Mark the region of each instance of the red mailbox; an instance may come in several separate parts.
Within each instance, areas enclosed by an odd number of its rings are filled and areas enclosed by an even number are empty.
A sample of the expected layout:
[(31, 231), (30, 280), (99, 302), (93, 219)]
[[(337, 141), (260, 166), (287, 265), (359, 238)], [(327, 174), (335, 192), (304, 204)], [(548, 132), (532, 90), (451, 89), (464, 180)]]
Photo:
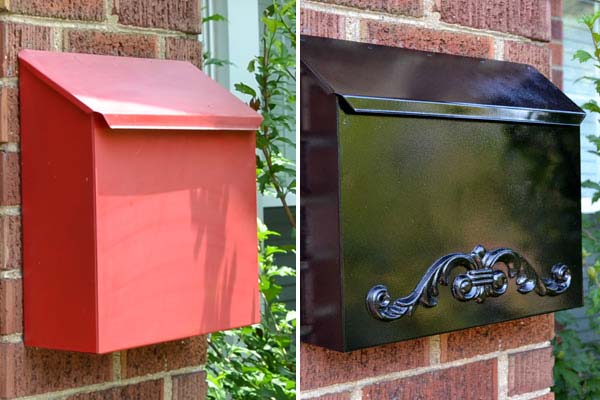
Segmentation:
[(19, 55), (20, 80), (24, 301), (24, 341), (29, 346), (98, 353), (114, 351), (256, 323), (260, 320), (256, 229), (255, 134), (262, 117), (191, 64), (177, 61), (102, 56), (23, 50)]

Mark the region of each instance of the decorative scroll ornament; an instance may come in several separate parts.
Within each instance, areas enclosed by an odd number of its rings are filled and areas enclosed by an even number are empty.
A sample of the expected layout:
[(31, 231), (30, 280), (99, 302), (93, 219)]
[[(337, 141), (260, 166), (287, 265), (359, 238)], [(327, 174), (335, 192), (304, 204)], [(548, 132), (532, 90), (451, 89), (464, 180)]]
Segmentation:
[(498, 297), (506, 292), (508, 285), (508, 279), (504, 271), (492, 268), (500, 263), (506, 265), (510, 279), (516, 278), (517, 291), (522, 294), (534, 291), (541, 296), (553, 296), (561, 294), (571, 285), (571, 274), (569, 268), (564, 264), (555, 264), (551, 269), (551, 278), (540, 278), (528, 262), (516, 252), (507, 248), (499, 248), (488, 252), (483, 246), (477, 245), (470, 254), (464, 253), (453, 253), (440, 258), (428, 269), (416, 287), (409, 295), (392, 301), (386, 285), (376, 285), (369, 290), (366, 299), (367, 310), (376, 318), (385, 321), (391, 321), (413, 313), (418, 304), (428, 307), (436, 306), (439, 293), (438, 284), (448, 285), (451, 272), (456, 268), (464, 268), (466, 272), (455, 277), (451, 284), (451, 289), (453, 297), (461, 301), (474, 301), (481, 303), (488, 297)]

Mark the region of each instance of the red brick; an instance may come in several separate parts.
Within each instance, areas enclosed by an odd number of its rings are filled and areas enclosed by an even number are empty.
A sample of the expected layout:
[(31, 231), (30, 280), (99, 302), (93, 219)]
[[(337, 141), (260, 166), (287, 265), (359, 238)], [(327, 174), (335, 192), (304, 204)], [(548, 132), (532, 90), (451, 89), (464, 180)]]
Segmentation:
[(377, 400), (382, 399), (407, 400), (422, 399), (435, 399), (490, 400), (497, 399), (497, 361), (493, 359), (441, 370), (401, 379), (374, 384), (363, 389), (363, 399)]
[(512, 41), (506, 41), (504, 47), (504, 60), (528, 64), (532, 65), (547, 77), (550, 78), (550, 49), (546, 46), (539, 46), (534, 44)]
[(9, 205), (18, 205), (20, 202), (20, 175), (19, 154), (14, 152), (8, 152), (0, 151), (0, 205), (4, 206)]
[(0, 347), (0, 364), (2, 368), (2, 379), (0, 379), (0, 398), (11, 398), (43, 393), (88, 385), (109, 381), (112, 377), (112, 360), (110, 355), (98, 355), (48, 350), (26, 347), (22, 343), (14, 344), (2, 343)]
[(551, 340), (554, 336), (554, 319), (552, 313), (528, 318), (464, 330), (441, 335), (440, 343), (441, 347), (441, 361), (446, 362), (471, 357), (481, 354), (485, 354), (497, 351), (515, 348), (529, 344), (539, 343)]
[(362, 40), (371, 43), (427, 51), (479, 57), (493, 57), (493, 40), (488, 37), (482, 37), (470, 34), (442, 31), (403, 24), (395, 24), (370, 20), (363, 20), (361, 23)]
[(344, 16), (326, 13), (318, 11), (301, 9), (300, 18), (300, 26), (301, 34), (339, 39), (345, 39), (345, 25), (346, 21)]
[(198, 400), (205, 399), (207, 386), (206, 385), (206, 373), (202, 371), (193, 373), (175, 376), (172, 379), (172, 388), (173, 400)]
[(562, 89), (563, 87), (563, 71), (558, 69), (553, 69), (552, 72), (552, 77), (551, 81), (559, 88)]
[(321, 0), (321, 2), (331, 3), (349, 7), (393, 14), (399, 14), (419, 17), (423, 15), (423, 5), (421, 0)]
[(97, 392), (78, 394), (67, 397), (66, 400), (150, 400), (163, 400), (163, 379), (147, 381), (122, 387), (118, 387)]
[(159, 28), (175, 30), (192, 33), (201, 33), (201, 22), (200, 18), (201, 12), (200, 0), (155, 0), (151, 1), (145, 0), (117, 0), (112, 13), (118, 16), (119, 23), (129, 25), (144, 27)]
[(437, 4), (436, 9), (440, 12), (442, 21), (469, 27), (505, 32), (540, 40), (550, 41), (550, 5), (548, 0), (528, 0), (516, 1), (494, 0), (436, 0)]
[(87, 20), (100, 21), (105, 19), (105, 4), (104, 0), (54, 0), (50, 1), (30, 0), (11, 0), (9, 4), (10, 11), (22, 14), (39, 16), (60, 18), (72, 20)]
[(0, 216), (0, 270), (4, 270), (17, 269), (21, 267), (22, 254), (21, 237), (21, 218), (18, 216)]
[(300, 357), (302, 367), (301, 376), (301, 387), (306, 390), (390, 373), (425, 366), (429, 364), (429, 351), (427, 338), (407, 341), (346, 353), (337, 352), (306, 344), (301, 344)]
[(563, 27), (562, 20), (557, 20), (553, 19), (551, 22), (551, 38), (554, 40), (558, 41), (562, 41), (563, 37)]
[(118, 33), (111, 33), (98, 31), (84, 30), (70, 30), (66, 32), (65, 51), (106, 55), (154, 58), (158, 56), (158, 40), (156, 36)]
[(508, 392), (510, 396), (537, 391), (553, 386), (553, 368), (554, 360), (551, 346), (546, 348), (513, 354), (509, 356)]
[(19, 137), (20, 124), (19, 119), (19, 106), (18, 89), (13, 87), (2, 87), (0, 90), (0, 137), (2, 142), (19, 142)]
[(559, 66), (563, 65), (563, 48), (562, 43), (555, 43), (553, 42), (548, 45), (550, 50), (551, 56), (551, 65), (554, 66)]
[(122, 365), (123, 363), (122, 373), (123, 377), (130, 377), (139, 376), (164, 371), (199, 365), (205, 363), (206, 359), (206, 347), (207, 345), (205, 336), (198, 336), (192, 338), (164, 343), (156, 345), (142, 347), (130, 350), (123, 354)]
[(1, 72), (3, 77), (12, 77), (18, 75), (18, 68), (17, 61), (18, 53), (21, 49), (50, 50), (52, 43), (52, 31), (50, 27), (14, 23), (10, 22), (0, 22), (0, 53), (2, 61)]
[(166, 58), (176, 60), (189, 61), (200, 69), (202, 66), (202, 47), (200, 41), (193, 39), (193, 40), (169, 37), (166, 40)]
[(551, 4), (551, 16), (554, 17), (562, 17), (563, 13), (563, 1), (561, 0), (550, 0)]
[(351, 400), (351, 392), (344, 392), (342, 393), (334, 393), (321, 396), (315, 398), (311, 398), (311, 399), (316, 400)]
[(22, 292), (22, 279), (7, 279), (5, 280), (0, 280), (0, 335), (14, 334), (15, 333), (23, 332), (23, 315)]

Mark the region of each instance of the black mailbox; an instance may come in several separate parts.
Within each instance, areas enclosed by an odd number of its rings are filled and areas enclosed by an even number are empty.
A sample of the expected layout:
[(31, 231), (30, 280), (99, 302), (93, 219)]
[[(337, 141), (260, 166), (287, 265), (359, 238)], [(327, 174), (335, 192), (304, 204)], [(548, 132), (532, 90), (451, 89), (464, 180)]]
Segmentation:
[(448, 55), (304, 36), (301, 43), (301, 340), (341, 352), (581, 306), (582, 300), (579, 125), (584, 117), (584, 112), (532, 66), (521, 64)]

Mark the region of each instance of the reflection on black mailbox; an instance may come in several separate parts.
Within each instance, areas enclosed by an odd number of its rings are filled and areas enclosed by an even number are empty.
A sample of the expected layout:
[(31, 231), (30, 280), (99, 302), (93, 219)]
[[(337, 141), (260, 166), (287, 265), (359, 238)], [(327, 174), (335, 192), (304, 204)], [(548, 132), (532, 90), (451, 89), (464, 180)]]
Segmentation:
[(579, 125), (585, 113), (540, 73), (528, 65), (439, 54), (304, 36), (301, 44), (301, 340), (341, 352), (581, 306), (582, 300)]

